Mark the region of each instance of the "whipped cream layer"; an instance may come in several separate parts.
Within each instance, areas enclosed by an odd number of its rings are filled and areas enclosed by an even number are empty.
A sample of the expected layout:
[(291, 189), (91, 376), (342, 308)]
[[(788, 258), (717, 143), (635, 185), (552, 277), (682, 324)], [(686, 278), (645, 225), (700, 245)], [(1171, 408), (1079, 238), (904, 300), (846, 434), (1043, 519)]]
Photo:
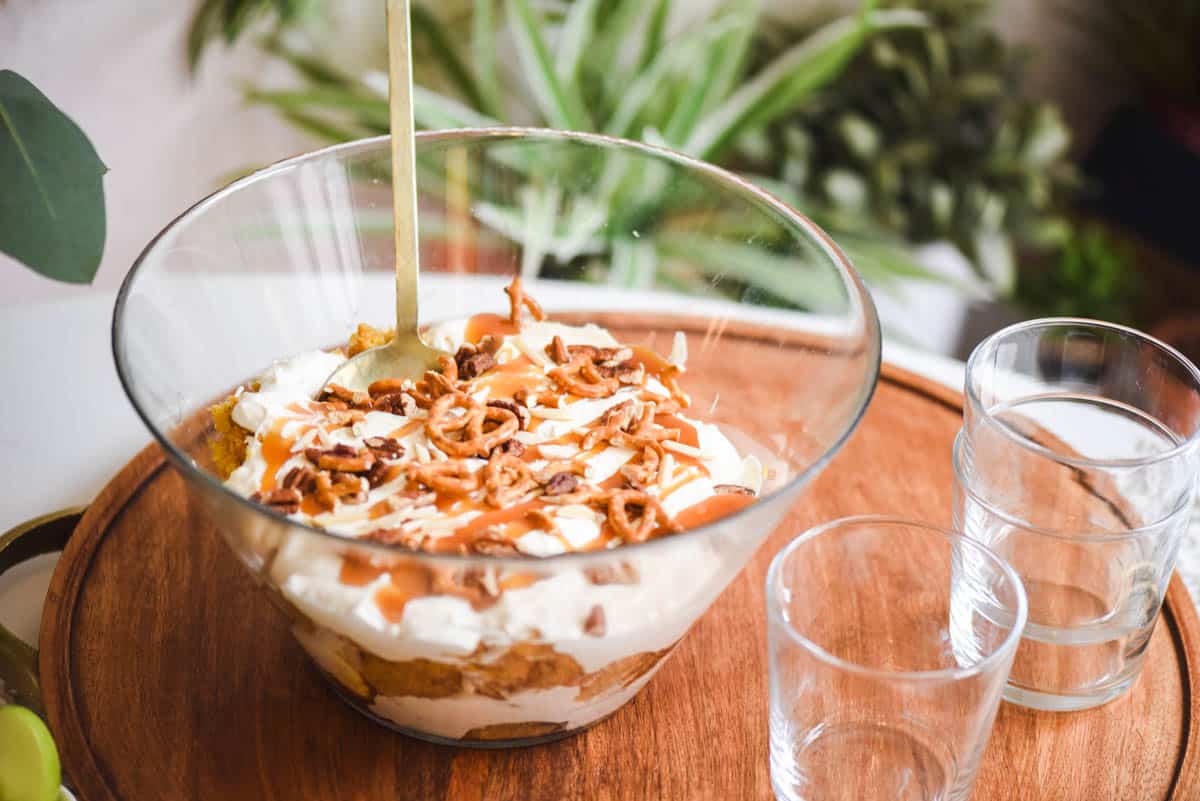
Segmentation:
[[(226, 481), (228, 487), (247, 496), (280, 486), (291, 470), (312, 467), (304, 451), (345, 445), (360, 451), (368, 439), (386, 436), (399, 444), (408, 461), (427, 463), (449, 460), (431, 440), (426, 429), (427, 410), (412, 407), (407, 414), (368, 410), (360, 421), (329, 430), (327, 410), (311, 401), (329, 375), (346, 359), (342, 354), (316, 351), (277, 361), (259, 378), (256, 391), (241, 392), (233, 411), (233, 421), (254, 434), (248, 438), (246, 460)], [(717, 494), (715, 487), (734, 484), (757, 496), (763, 481), (763, 465), (753, 456), (742, 457), (720, 429), (679, 413), (674, 419), (687, 430), (689, 441), (663, 441), (664, 454), (657, 481), (646, 488), (670, 517), (688, 519), (687, 509), (698, 511), (688, 529), (708, 520), (698, 508)], [(534, 473), (560, 460), (578, 460), (586, 465), (585, 481), (599, 485), (618, 477), (619, 471), (638, 455), (633, 449), (602, 444), (582, 453), (577, 436), (613, 408), (628, 401), (671, 400), (671, 391), (652, 376), (642, 385), (623, 386), (609, 397), (562, 399), (554, 405), (528, 404), (529, 426), (514, 437), (526, 447), (537, 446), (538, 457), (527, 462)], [(408, 491), (409, 481), (402, 475), (373, 489), (364, 485), (365, 501), (328, 510), (302, 508), (288, 516), (352, 538), (382, 529), (400, 528), (435, 539), (465, 530), (490, 510), (480, 503), (400, 503), (390, 512), (387, 501)], [(567, 346), (620, 347), (608, 331), (593, 325), (571, 326), (545, 321), (526, 323), (518, 333), (505, 336), (495, 355), (498, 368), (474, 381), (472, 398), (479, 402), (511, 398), (514, 386), (550, 372), (556, 366), (544, 353), (556, 336)], [(584, 504), (543, 506), (553, 533), (542, 526), (531, 526), (512, 541), (520, 553), (541, 556), (621, 545), (620, 538), (601, 538), (604, 517)], [(429, 344), (452, 353), (467, 342), (467, 320), (438, 324), (429, 334)], [(683, 334), (677, 334), (671, 364), (682, 369), (687, 347)], [(488, 460), (474, 457), (464, 461), (471, 471), (481, 471)], [(521, 372), (505, 372), (505, 366), (523, 361)], [(491, 525), (492, 517), (477, 521), (476, 526)]]

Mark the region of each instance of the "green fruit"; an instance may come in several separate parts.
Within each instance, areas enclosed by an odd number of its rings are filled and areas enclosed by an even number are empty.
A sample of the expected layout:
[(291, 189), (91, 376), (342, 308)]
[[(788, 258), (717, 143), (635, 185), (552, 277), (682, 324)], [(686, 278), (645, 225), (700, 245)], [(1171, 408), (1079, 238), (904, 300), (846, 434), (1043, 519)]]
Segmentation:
[(55, 744), (47, 727), (37, 715), (22, 706), (0, 706), (0, 801), (55, 801), (58, 797), (61, 780), (61, 769)]

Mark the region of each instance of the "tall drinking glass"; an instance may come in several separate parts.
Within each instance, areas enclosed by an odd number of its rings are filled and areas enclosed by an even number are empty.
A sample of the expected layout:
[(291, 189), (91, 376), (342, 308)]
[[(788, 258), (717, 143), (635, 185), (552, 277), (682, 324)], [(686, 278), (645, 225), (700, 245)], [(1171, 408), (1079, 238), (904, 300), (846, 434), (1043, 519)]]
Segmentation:
[(780, 801), (831, 801), (874, 798), (908, 801), (958, 801), (969, 797), (1026, 616), (1026, 600), (1020, 580), (1011, 568), (982, 545), (954, 532), (892, 518), (857, 517), (832, 522), (803, 533), (774, 558), (766, 582), (770, 668), (770, 732), (772, 785)]
[(1022, 577), (1029, 596), (1030, 618), (1005, 696), (1011, 701), (1046, 710), (1082, 709), (1104, 703), (1124, 693), (1136, 679), (1169, 580), (1196, 491), (1200, 421), (1200, 372), (1172, 348), (1132, 329), (1087, 320), (1049, 319), (1024, 323), (1002, 330), (981, 344), (967, 363), (965, 423), (955, 447), (955, 525), (1008, 560)]

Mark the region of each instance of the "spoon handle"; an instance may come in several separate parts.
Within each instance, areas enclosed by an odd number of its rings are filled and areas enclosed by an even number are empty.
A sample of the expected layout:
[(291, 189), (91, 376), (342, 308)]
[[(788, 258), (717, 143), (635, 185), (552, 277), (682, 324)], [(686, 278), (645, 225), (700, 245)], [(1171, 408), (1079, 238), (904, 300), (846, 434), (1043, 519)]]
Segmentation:
[(387, 24), (389, 63), (389, 102), (396, 284), (396, 314), (397, 336), (418, 330), (418, 289), (419, 255), (417, 225), (417, 201), (412, 83), (410, 16), (410, 0), (387, 0)]

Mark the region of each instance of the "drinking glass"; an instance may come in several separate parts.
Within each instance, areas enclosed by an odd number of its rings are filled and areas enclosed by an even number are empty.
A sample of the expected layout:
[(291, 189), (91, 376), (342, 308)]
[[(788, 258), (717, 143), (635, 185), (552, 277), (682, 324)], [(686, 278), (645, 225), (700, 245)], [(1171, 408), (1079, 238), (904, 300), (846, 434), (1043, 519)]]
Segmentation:
[(1026, 616), (1026, 599), (1020, 580), (1010, 566), (986, 548), (956, 532), (894, 518), (856, 517), (831, 522), (803, 533), (775, 556), (766, 580), (770, 677), (770, 757), (772, 784), (779, 801), (831, 801), (872, 798), (953, 801), (967, 798), (981, 759)]
[(1021, 576), (1029, 596), (1030, 620), (1004, 697), (1014, 702), (1048, 711), (1094, 707), (1122, 695), (1135, 681), (1160, 608), (1195, 497), (1200, 419), (1200, 375), (1192, 364), (1168, 346), (1132, 329), (1087, 320), (1049, 319), (1026, 322), (1000, 331), (978, 346), (968, 362), (964, 427), (955, 446), (955, 525), (1008, 560)]

